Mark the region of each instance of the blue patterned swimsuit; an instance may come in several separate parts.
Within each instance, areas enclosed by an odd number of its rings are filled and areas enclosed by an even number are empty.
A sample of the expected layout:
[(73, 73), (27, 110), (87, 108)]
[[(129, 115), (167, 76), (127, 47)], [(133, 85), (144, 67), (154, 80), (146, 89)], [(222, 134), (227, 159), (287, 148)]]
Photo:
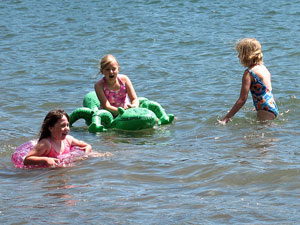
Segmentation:
[(250, 91), (251, 91), (252, 96), (254, 105), (257, 111), (260, 110), (264, 110), (273, 113), (276, 118), (279, 112), (272, 93), (265, 85), (261, 79), (250, 69), (248, 69), (248, 70), (255, 81), (251, 83)]

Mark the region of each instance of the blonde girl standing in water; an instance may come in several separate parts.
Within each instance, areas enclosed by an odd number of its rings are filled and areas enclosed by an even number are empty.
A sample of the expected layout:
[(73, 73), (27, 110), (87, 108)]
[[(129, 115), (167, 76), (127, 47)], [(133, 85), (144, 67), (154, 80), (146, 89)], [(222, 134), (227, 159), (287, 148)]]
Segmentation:
[(278, 114), (278, 108), (275, 102), (272, 92), (271, 78), (271, 74), (265, 66), (263, 62), (263, 55), (260, 43), (256, 39), (252, 38), (245, 38), (237, 43), (236, 48), (241, 64), (247, 68), (243, 74), (242, 83), (240, 94), (239, 98), (228, 113), (223, 119), (219, 120), (219, 123), (226, 124), (243, 106), (247, 101), (249, 89), (251, 91), (253, 102), (257, 112), (257, 120), (262, 121), (272, 120), (276, 118)]
[(95, 91), (99, 100), (101, 104), (101, 108), (108, 110), (115, 115), (119, 114), (118, 113), (118, 107), (122, 107), (125, 109), (139, 107), (139, 101), (137, 97), (136, 93), (130, 80), (126, 75), (119, 74), (120, 67), (118, 62), (116, 58), (112, 55), (107, 55), (102, 58), (100, 65), (100, 72), (105, 76), (95, 84)]

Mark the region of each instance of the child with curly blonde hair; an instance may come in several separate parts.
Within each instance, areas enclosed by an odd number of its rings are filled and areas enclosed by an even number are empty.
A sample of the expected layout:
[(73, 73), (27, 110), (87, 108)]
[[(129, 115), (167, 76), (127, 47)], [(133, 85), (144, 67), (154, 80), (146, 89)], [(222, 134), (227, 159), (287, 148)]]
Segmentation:
[(271, 74), (265, 66), (263, 62), (263, 55), (260, 42), (253, 38), (245, 38), (237, 43), (236, 48), (241, 64), (247, 68), (244, 72), (242, 80), (242, 84), (239, 98), (228, 113), (223, 119), (219, 120), (220, 123), (225, 124), (241, 109), (246, 102), (248, 97), (249, 90), (251, 91), (253, 102), (257, 112), (257, 120), (262, 121), (272, 120), (276, 118), (278, 114), (278, 108), (275, 102), (272, 92), (271, 78)]

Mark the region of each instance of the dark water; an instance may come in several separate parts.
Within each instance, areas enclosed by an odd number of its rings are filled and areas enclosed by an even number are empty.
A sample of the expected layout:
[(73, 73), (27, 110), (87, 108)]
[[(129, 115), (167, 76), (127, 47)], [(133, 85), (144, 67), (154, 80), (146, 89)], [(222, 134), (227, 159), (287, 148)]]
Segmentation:
[[(204, 1), (154, 1), (7, 1), (0, 2), (0, 181), (0, 223), (7, 224), (297, 224), (300, 219), (299, 190), (300, 173), (299, 132), (300, 75), (299, 62), (300, 1)], [(74, 137), (89, 142), (97, 153), (110, 152), (113, 156), (87, 159), (77, 163), (74, 167), (50, 170), (22, 170), (14, 168), (10, 160), (11, 154), (17, 146), (36, 137), (43, 119), (47, 112), (54, 108), (63, 108), (69, 113), (81, 106), (83, 97), (101, 77), (96, 75), (98, 60), (107, 53), (115, 54), (121, 66), (121, 72), (128, 75), (134, 84), (137, 94), (159, 102), (167, 112), (175, 114), (177, 118), (173, 124), (140, 132), (111, 131), (97, 134), (89, 134), (83, 121), (77, 122), (70, 132)], [(227, 126), (217, 125), (216, 120), (226, 114), (238, 97), (244, 68), (239, 64), (234, 47), (235, 41), (245, 37), (255, 37), (261, 42), (264, 53), (264, 60), (272, 75), (273, 92), (280, 110), (280, 115), (273, 123), (261, 124), (257, 122), (250, 97), (247, 103)]]

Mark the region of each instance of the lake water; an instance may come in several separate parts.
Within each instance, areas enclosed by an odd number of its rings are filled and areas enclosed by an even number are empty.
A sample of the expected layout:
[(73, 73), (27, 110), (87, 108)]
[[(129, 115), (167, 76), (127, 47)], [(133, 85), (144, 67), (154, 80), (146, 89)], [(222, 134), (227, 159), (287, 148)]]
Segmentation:
[[(230, 1), (161, 0), (72, 1), (2, 0), (0, 6), (0, 224), (297, 224), (300, 220), (300, 169), (299, 136), (300, 71), (299, 67), (300, 51), (300, 0), (282, 1), (278, 0)], [(55, 108), (63, 108), (69, 113), (81, 106), (84, 95), (93, 89), (94, 83), (102, 77), (97, 75), (99, 58), (109, 53), (115, 55), (121, 65), (121, 72), (129, 76), (138, 95), (159, 102), (167, 112), (175, 114), (176, 118), (172, 124), (140, 132), (109, 131), (104, 133), (90, 134), (82, 120), (75, 123), (69, 134), (91, 144), (97, 153), (110, 152), (113, 156), (86, 159), (69, 168), (24, 170), (14, 168), (10, 158), (16, 147), (37, 137), (42, 122), (47, 112)], [(227, 113), (239, 96), (243, 68), (239, 63), (234, 47), (237, 40), (246, 37), (255, 37), (262, 43), (265, 63), (272, 75), (273, 92), (281, 114), (275, 121), (265, 124), (257, 123), (250, 95), (246, 104), (227, 126), (218, 125), (217, 120)]]

